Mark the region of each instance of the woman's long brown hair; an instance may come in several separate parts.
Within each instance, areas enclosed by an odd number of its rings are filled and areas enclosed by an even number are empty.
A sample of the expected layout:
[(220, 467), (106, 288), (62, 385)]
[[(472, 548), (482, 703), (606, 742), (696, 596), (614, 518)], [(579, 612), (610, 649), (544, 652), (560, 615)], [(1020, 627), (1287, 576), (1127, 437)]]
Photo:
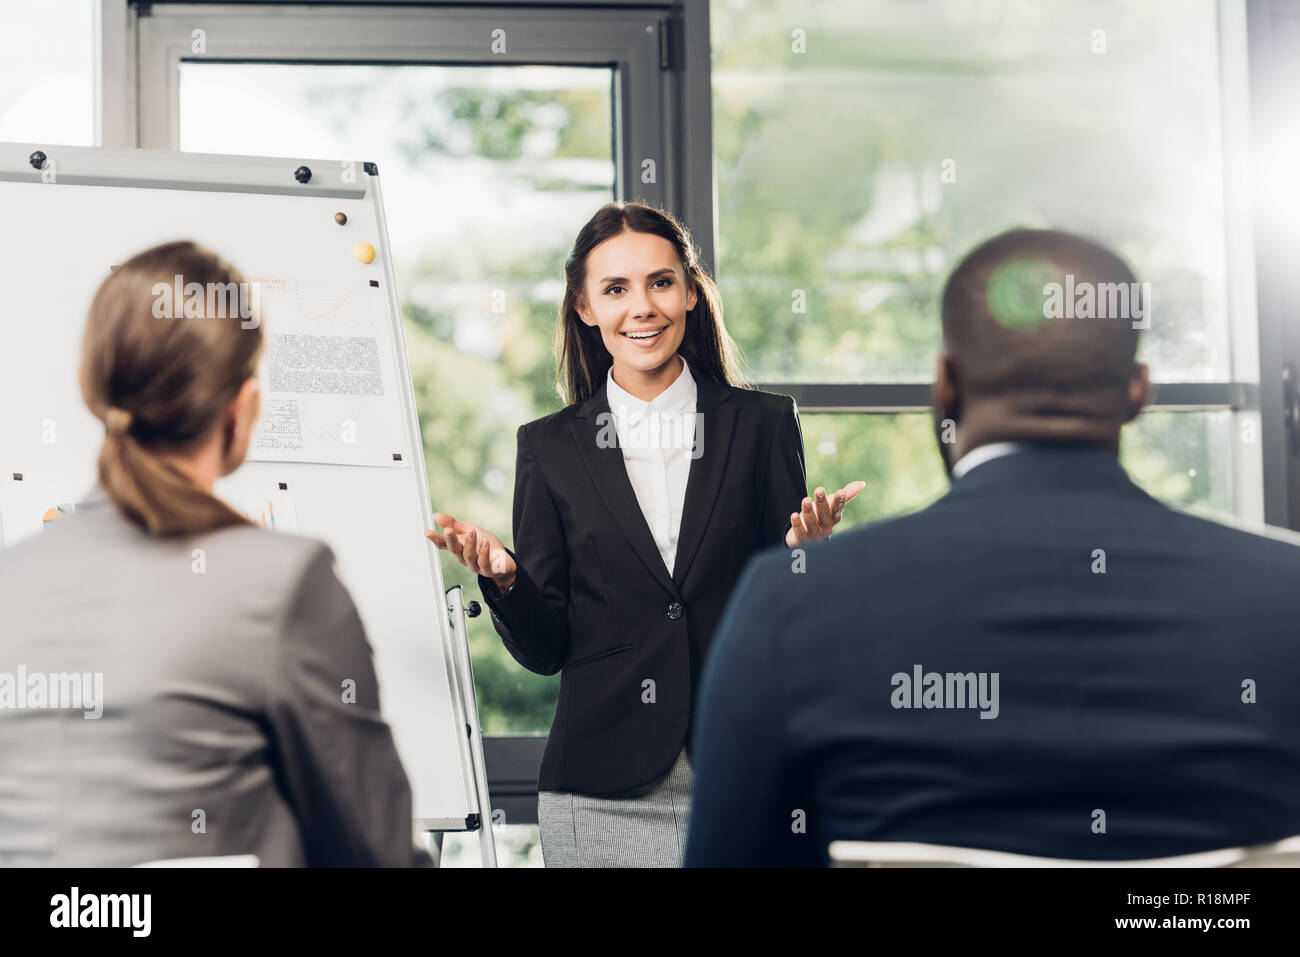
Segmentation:
[[(172, 309), (158, 309), (160, 284), (172, 288), (198, 282), (203, 288), (247, 289), (243, 275), (217, 255), (193, 242), (171, 242), (142, 252), (115, 269), (99, 288), (91, 304), (83, 340), (81, 382), (83, 397), (91, 412), (109, 425), (98, 459), (98, 476), (108, 498), (130, 520), (157, 536), (180, 536), (248, 523), (247, 519), (158, 457), (155, 452), (184, 453), (209, 436), (244, 383), (255, 375), (264, 340), (259, 316), (253, 323), (223, 305), (214, 310), (212, 297), (204, 295), (204, 305), (189, 315), (181, 302), (170, 303)], [(122, 429), (122, 412), (129, 413), (129, 423)]]
[(583, 324), (576, 307), (585, 287), (588, 255), (597, 245), (627, 230), (656, 235), (668, 240), (676, 250), (689, 282), (698, 290), (696, 307), (687, 313), (684, 338), (679, 351), (690, 366), (693, 375), (704, 375), (716, 382), (742, 388), (751, 387), (742, 370), (739, 351), (724, 328), (722, 300), (714, 280), (705, 272), (687, 229), (666, 211), (638, 202), (614, 202), (601, 207), (581, 229), (565, 264), (566, 293), (560, 308), (556, 331), (557, 387), (566, 405), (584, 401), (601, 388), (613, 360), (601, 339), (600, 329)]

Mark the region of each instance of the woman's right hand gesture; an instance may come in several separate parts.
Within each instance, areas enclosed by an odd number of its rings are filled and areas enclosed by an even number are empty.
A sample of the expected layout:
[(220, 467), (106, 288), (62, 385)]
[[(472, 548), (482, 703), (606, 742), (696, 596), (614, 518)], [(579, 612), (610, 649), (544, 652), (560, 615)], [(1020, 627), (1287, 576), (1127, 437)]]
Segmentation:
[(447, 550), (463, 565), (474, 574), (490, 578), (502, 594), (515, 582), (517, 567), (515, 561), (496, 536), (482, 527), (456, 519), (450, 513), (435, 513), (433, 517), (436, 524), (443, 529), (442, 533), (431, 530), (426, 531), (426, 537), (440, 549)]

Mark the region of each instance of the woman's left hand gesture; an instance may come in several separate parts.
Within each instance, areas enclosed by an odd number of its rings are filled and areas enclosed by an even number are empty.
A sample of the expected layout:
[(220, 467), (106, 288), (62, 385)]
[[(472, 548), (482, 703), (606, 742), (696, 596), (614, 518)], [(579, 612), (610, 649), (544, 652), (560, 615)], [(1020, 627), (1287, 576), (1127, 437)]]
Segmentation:
[(818, 487), (812, 498), (804, 497), (801, 511), (790, 515), (790, 527), (785, 536), (786, 545), (792, 547), (818, 541), (829, 537), (834, 527), (841, 519), (845, 505), (866, 487), (864, 481), (855, 481), (828, 497), (824, 488)]

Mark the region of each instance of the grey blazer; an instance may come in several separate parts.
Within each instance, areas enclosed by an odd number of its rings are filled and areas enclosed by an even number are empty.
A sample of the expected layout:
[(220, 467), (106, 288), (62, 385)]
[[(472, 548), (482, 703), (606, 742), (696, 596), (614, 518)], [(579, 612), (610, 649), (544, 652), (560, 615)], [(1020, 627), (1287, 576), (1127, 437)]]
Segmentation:
[[(73, 514), (59, 519), (35, 537), (0, 551), (0, 865), (120, 866), (167, 858), (256, 853), (263, 866), (429, 864), (429, 856), (414, 846), (410, 788), (380, 707), (372, 654), (354, 604), (333, 569), (333, 554), (323, 542), (247, 526), (169, 541), (152, 538), (121, 515), (96, 486)], [(355, 701), (345, 701), (349, 681), (355, 683)]]

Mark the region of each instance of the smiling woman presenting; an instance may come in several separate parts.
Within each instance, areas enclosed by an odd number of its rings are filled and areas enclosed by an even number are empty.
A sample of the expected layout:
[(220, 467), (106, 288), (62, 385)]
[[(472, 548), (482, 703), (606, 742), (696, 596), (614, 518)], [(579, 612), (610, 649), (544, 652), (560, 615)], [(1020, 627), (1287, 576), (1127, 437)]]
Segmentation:
[(727, 600), (746, 562), (756, 551), (785, 542), (790, 547), (827, 537), (863, 483), (808, 499), (800, 428), (793, 399), (746, 388), (723, 318), (720, 297), (683, 226), (658, 209), (632, 202), (606, 205), (582, 228), (565, 267), (567, 289), (558, 320), (558, 379), (567, 407), (519, 428), (512, 551), (488, 530), (443, 512), (434, 517), (443, 530), (427, 536), (476, 574), (503, 644), (523, 666), (544, 676), (563, 671), (558, 702), (539, 776), (539, 819), (546, 866), (678, 866), (685, 837), (691, 776), (687, 747), (701, 666)]

